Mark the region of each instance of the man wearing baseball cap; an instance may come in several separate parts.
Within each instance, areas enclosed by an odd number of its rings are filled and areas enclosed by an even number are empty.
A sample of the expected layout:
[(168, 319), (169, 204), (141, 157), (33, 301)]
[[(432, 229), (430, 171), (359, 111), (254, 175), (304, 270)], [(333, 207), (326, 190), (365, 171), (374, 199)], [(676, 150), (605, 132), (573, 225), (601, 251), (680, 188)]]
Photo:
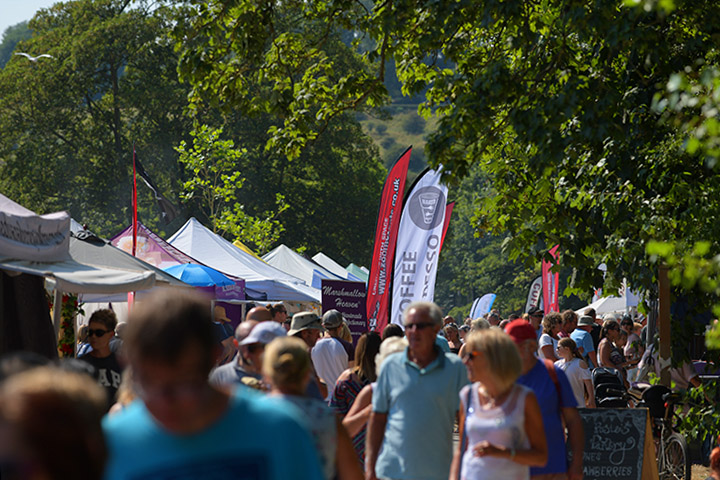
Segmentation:
[(344, 323), (343, 315), (337, 310), (331, 309), (326, 312), (322, 318), (322, 324), (328, 336), (317, 341), (311, 352), (311, 358), (319, 376), (328, 387), (328, 399), (333, 390), (338, 377), (348, 368), (354, 366), (354, 348), (352, 344), (340, 338), (339, 339)]
[(254, 388), (264, 390), (264, 385), (262, 381), (262, 356), (266, 345), (276, 337), (286, 335), (285, 329), (279, 323), (267, 321), (261, 322), (251, 319), (247, 319), (236, 328), (234, 341), (237, 351), (235, 358), (230, 362), (214, 369), (210, 375), (210, 382), (214, 385), (225, 385), (242, 384)]
[[(320, 317), (312, 311), (305, 311), (297, 313), (293, 316), (288, 336), (294, 336), (303, 340), (307, 346), (309, 354), (324, 331)], [(311, 359), (311, 380), (308, 384), (306, 395), (315, 398), (323, 400), (328, 396), (328, 388), (326, 384), (321, 381)]]
[[(571, 387), (565, 373), (550, 361), (540, 360), (536, 356), (538, 345), (536, 332), (532, 325), (521, 319), (510, 322), (504, 330), (516, 342), (522, 361), (522, 373), (516, 382), (533, 390), (540, 406), (548, 446), (552, 446), (547, 463), (544, 467), (531, 467), (530, 474), (532, 480), (581, 480), (583, 476), (582, 465), (584, 441), (582, 422), (577, 409), (577, 404)], [(572, 454), (573, 461), (568, 467), (563, 421), (568, 431), (568, 441)]]

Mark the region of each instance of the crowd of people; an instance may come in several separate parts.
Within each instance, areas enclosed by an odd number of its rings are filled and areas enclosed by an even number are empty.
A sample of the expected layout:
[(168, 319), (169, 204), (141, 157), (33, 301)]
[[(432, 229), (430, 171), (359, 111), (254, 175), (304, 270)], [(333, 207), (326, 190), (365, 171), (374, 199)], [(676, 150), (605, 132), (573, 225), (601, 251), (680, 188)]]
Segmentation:
[(595, 407), (590, 369), (608, 365), (622, 372), (624, 380), (632, 382), (653, 357), (643, 346), (640, 328), (631, 318), (597, 318), (594, 311), (545, 314), (540, 308), (504, 319), (494, 310), (483, 318), (455, 322), (431, 302), (414, 302), (405, 309), (401, 325), (390, 324), (381, 332), (364, 332), (354, 345), (342, 313), (332, 309), (320, 316), (308, 310), (290, 315), (283, 304), (252, 307), (233, 332), (223, 311), (210, 309), (208, 300), (190, 293), (172, 293), (168, 290), (137, 304), (121, 329), (112, 310), (94, 311), (80, 340), (80, 358), (51, 363), (31, 355), (15, 355), (0, 361), (0, 478), (144, 479), (149, 478), (341, 479), (492, 479), (581, 480), (584, 434), (578, 407)]

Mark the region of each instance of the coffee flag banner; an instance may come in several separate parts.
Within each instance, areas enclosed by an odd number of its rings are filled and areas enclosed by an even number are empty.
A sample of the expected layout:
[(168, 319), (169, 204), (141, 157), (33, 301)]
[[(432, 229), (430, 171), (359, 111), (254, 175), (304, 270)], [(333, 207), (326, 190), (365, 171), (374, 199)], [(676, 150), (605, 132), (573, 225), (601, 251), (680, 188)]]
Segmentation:
[(559, 277), (559, 272), (552, 273), (552, 267), (558, 265), (558, 260), (557, 251), (560, 245), (555, 245), (549, 252), (553, 258), (553, 262), (542, 261), (542, 284), (543, 302), (545, 306), (546, 313), (553, 312), (559, 312), (559, 301), (558, 297)]
[(399, 158), (390, 171), (383, 187), (375, 238), (372, 261), (370, 266), (366, 304), (369, 330), (381, 332), (388, 323), (391, 277), (401, 211), (408, 168), (411, 152), (410, 146)]
[(541, 301), (540, 297), (542, 290), (542, 276), (538, 276), (532, 283), (529, 291), (525, 309), (524, 312), (529, 312), (533, 307), (538, 307)]
[(413, 301), (433, 301), (435, 284), (446, 210), (447, 187), (440, 183), (441, 172), (428, 169), (419, 176), (412, 188), (403, 209), (398, 234), (393, 276), (391, 322), (402, 325), (402, 312)]

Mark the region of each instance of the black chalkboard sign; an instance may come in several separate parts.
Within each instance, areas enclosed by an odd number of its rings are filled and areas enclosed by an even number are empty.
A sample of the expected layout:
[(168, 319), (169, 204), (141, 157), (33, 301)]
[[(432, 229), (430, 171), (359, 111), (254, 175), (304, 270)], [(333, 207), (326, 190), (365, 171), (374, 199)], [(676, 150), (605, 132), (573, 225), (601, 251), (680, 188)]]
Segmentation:
[(657, 468), (655, 464), (654, 446), (651, 435), (647, 409), (589, 409), (581, 408), (579, 412), (583, 423), (585, 438), (583, 458), (583, 471), (585, 480), (599, 480), (603, 479), (622, 480), (639, 480), (647, 478), (657, 478)]

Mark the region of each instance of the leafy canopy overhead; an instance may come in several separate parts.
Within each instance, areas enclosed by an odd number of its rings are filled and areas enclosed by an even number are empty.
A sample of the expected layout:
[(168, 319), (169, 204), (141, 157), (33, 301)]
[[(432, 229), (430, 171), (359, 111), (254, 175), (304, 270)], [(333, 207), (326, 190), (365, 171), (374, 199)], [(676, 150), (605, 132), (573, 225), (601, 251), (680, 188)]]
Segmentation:
[[(370, 108), (382, 102), (383, 61), (393, 57), (405, 94), (427, 90), (421, 113), (439, 116), (438, 130), (429, 138), (427, 149), (431, 165), (443, 165), (449, 181), (460, 179), (478, 162), (489, 175), (493, 192), (477, 211), (475, 221), (483, 231), (510, 234), (504, 248), (511, 256), (535, 264), (555, 243), (560, 244), (560, 263), (577, 268), (574, 287), (586, 289), (603, 283), (597, 264), (607, 263), (610, 284), (627, 277), (633, 287), (651, 288), (655, 279), (644, 247), (650, 239), (691, 243), (697, 239), (718, 239), (718, 182), (711, 167), (694, 151), (686, 151), (683, 131), (662, 116), (658, 108), (667, 93), (666, 85), (679, 72), (694, 72), (697, 65), (714, 61), (720, 5), (715, 1), (639, 2), (635, 1), (435, 2), (355, 2), (327, 0), (308, 2), (194, 0), (190, 2), (193, 15), (178, 31), (182, 77), (192, 83), (195, 96), (231, 108), (279, 112), (285, 120), (268, 145), (293, 152), (322, 128), (324, 119), (348, 108)], [(360, 63), (357, 69), (340, 75), (334, 66), (349, 59)], [(338, 42), (352, 38), (352, 56)]]

